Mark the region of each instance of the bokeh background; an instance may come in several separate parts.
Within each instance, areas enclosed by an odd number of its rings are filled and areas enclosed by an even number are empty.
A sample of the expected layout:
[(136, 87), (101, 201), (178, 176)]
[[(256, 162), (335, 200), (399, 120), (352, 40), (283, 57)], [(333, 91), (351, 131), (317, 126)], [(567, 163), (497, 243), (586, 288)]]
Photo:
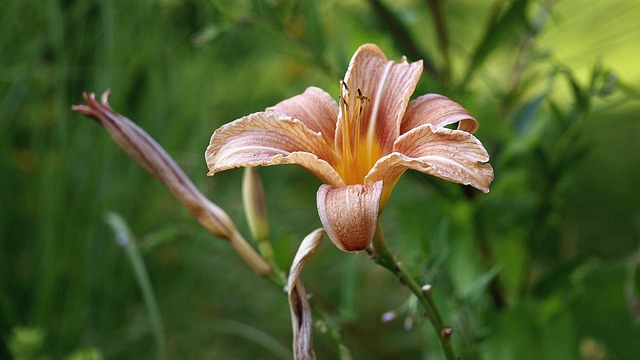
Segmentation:
[[(246, 268), (226, 242), (207, 234), (163, 186), (123, 153), (98, 124), (70, 111), (72, 104), (82, 102), (81, 92), (112, 90), (111, 106), (138, 123), (161, 143), (205, 194), (229, 212), (247, 237), (240, 192), (242, 169), (207, 177), (203, 154), (212, 132), (222, 124), (267, 107), (316, 85), (335, 95), (352, 54), (361, 43), (375, 42), (392, 58), (424, 59), (428, 65), (414, 95), (437, 91), (463, 104), (482, 124), (477, 135), (488, 148), (497, 175), (489, 195), (421, 175), (405, 174), (381, 217), (390, 246), (421, 282), (430, 283), (446, 322), (453, 327), (455, 352), (464, 359), (637, 359), (640, 352), (640, 115), (640, 4), (633, 0), (572, 1), (302, 0), (140, 0), (2, 0), (0, 10), (0, 359), (142, 359), (163, 356), (168, 359), (288, 359), (292, 357), (289, 309), (283, 291)], [(304, 285), (329, 326), (338, 331), (354, 359), (442, 359), (436, 336), (407, 290), (364, 254), (344, 254), (326, 240), (303, 272)], [(319, 181), (298, 167), (260, 168), (266, 191), (272, 240), (278, 264), (287, 269), (302, 237), (320, 225), (314, 204)], [(159, 308), (157, 314), (147, 306), (131, 259), (105, 218), (114, 212), (129, 225)], [(319, 327), (315, 331), (316, 352), (321, 359), (339, 358), (336, 345)]]

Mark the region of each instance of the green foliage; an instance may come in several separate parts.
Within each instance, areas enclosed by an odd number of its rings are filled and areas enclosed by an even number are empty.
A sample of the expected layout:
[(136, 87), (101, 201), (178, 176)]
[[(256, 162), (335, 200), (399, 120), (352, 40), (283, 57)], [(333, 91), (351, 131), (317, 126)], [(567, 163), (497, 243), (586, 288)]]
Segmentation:
[[(477, 135), (487, 147), (497, 176), (487, 196), (418, 173), (402, 178), (381, 217), (389, 244), (421, 283), (429, 283), (446, 323), (452, 325), (455, 353), (465, 359), (634, 359), (640, 351), (640, 225), (640, 205), (635, 190), (640, 180), (638, 141), (640, 134), (637, 18), (640, 8), (631, 0), (610, 0), (590, 3), (541, 1), (297, 1), (293, 0), (201, 1), (46, 1), (0, 0), (0, 269), (0, 358), (31, 359), (247, 358), (289, 359), (291, 331), (285, 295), (247, 269), (226, 242), (211, 238), (162, 187), (115, 146), (102, 129), (69, 110), (83, 91), (112, 90), (112, 106), (141, 125), (163, 145), (202, 191), (229, 213), (247, 235), (240, 204), (240, 171), (229, 171), (208, 179), (202, 154), (213, 131), (225, 122), (261, 110), (314, 84), (335, 95), (351, 54), (362, 42), (376, 42), (393, 58), (425, 59), (425, 73), (415, 93), (441, 92), (465, 106), (482, 124)], [(354, 359), (442, 358), (439, 342), (415, 301), (395, 280), (363, 255), (342, 254), (326, 241), (308, 263), (303, 276), (312, 302), (326, 318), (318, 319), (315, 342), (319, 359), (351, 354)], [(296, 167), (261, 168), (276, 262), (286, 270), (301, 239), (320, 224), (314, 206), (318, 180)], [(129, 247), (119, 246), (104, 215), (117, 212), (136, 235)], [(383, 323), (379, 317), (389, 311), (394, 317)]]

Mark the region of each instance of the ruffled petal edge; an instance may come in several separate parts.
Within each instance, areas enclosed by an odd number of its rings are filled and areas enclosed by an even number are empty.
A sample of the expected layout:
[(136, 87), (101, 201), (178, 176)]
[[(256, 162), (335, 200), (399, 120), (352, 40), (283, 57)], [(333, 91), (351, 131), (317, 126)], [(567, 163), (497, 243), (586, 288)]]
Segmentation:
[(282, 101), (274, 106), (267, 109), (267, 111), (276, 111), (302, 122), (311, 130), (320, 133), (328, 144), (332, 145), (334, 141), (336, 123), (338, 118), (339, 108), (337, 102), (328, 93), (321, 89), (316, 87), (309, 87), (303, 93)]
[(302, 122), (280, 113), (272, 111), (266, 111), (252, 114), (227, 124), (215, 131), (205, 152), (205, 156), (210, 175), (232, 168), (251, 166), (268, 166), (282, 164), (296, 164), (303, 167), (320, 179), (324, 183), (339, 186), (345, 184), (332, 166), (336, 161), (334, 151), (325, 141), (320, 133), (312, 131)]
[(413, 129), (426, 124), (431, 124), (436, 128), (441, 128), (450, 124), (458, 123), (458, 130), (462, 130), (473, 134), (479, 127), (478, 123), (465, 108), (456, 102), (442, 95), (436, 94), (427, 94), (414, 99), (409, 103), (400, 127), (400, 134), (403, 134)]
[(465, 185), (470, 185), (486, 193), (489, 193), (489, 186), (494, 177), (493, 169), (490, 164), (486, 163), (489, 159), (489, 155), (480, 141), (468, 132), (444, 128), (436, 129), (430, 123), (414, 129), (400, 136), (394, 145), (394, 152), (380, 159), (365, 178), (365, 183), (369, 183), (379, 180), (384, 180), (385, 184), (395, 184), (406, 169), (411, 169), (457, 183)]
[[(376, 137), (383, 153), (390, 153), (394, 140), (400, 135), (400, 124), (412, 94), (422, 73), (423, 65), (422, 61), (410, 62), (403, 56), (399, 63), (388, 59), (382, 50), (374, 44), (364, 44), (358, 48), (351, 61), (345, 77), (345, 81), (353, 95), (360, 89), (363, 95), (371, 100), (364, 105), (362, 116), (362, 127), (366, 130), (368, 138)], [(341, 133), (339, 128), (336, 133), (336, 143), (340, 144), (338, 137)], [(338, 127), (344, 126), (344, 120), (341, 115)]]

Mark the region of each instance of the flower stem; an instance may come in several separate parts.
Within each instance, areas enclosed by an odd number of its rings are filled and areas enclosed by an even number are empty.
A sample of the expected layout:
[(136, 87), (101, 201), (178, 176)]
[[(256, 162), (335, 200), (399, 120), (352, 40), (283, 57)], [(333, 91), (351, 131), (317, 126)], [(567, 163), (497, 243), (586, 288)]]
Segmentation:
[(453, 329), (449, 326), (445, 326), (432, 295), (430, 285), (420, 286), (410, 274), (403, 263), (397, 260), (396, 256), (386, 247), (386, 243), (379, 222), (373, 242), (373, 249), (369, 249), (369, 255), (375, 262), (388, 270), (398, 278), (400, 282), (406, 285), (409, 289), (417, 298), (424, 309), (427, 317), (432, 324), (439, 338), (447, 360), (454, 360), (456, 359), (451, 342), (451, 336)]
[(248, 265), (258, 274), (263, 277), (268, 278), (272, 273), (272, 268), (270, 264), (266, 262), (264, 258), (251, 246), (236, 229), (233, 233), (231, 233), (228, 239), (236, 252), (245, 262)]

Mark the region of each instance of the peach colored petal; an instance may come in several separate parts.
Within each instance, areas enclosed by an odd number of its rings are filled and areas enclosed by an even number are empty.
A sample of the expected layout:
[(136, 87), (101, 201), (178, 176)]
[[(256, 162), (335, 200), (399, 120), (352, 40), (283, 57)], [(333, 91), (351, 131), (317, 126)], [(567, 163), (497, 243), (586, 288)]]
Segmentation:
[(338, 104), (330, 95), (320, 88), (314, 87), (309, 87), (301, 94), (280, 102), (274, 106), (267, 109), (277, 111), (293, 118), (301, 121), (310, 129), (316, 132), (320, 132), (327, 143), (332, 145), (334, 141), (335, 131), (339, 110)]
[(292, 322), (293, 338), (294, 360), (310, 360), (315, 359), (315, 354), (313, 349), (312, 318), (312, 314), (305, 289), (300, 278), (302, 270), (307, 259), (314, 254), (321, 242), (324, 232), (321, 227), (308, 235), (302, 241), (291, 266), (285, 290), (288, 294)]
[(489, 186), (494, 176), (491, 165), (483, 163), (489, 160), (489, 156), (482, 144), (472, 135), (464, 131), (443, 128), (435, 129), (433, 125), (427, 124), (414, 129), (400, 136), (394, 146), (394, 152), (384, 157), (377, 162), (365, 179), (365, 184), (382, 179), (388, 184), (395, 184), (406, 168), (415, 170), (454, 182), (472, 186), (486, 193), (489, 192)]
[(401, 135), (417, 127), (427, 124), (432, 124), (436, 129), (458, 122), (458, 130), (462, 130), (473, 134), (478, 128), (480, 124), (471, 116), (467, 110), (457, 103), (444, 96), (437, 94), (426, 94), (410, 102), (401, 124), (400, 131)]
[(305, 126), (301, 121), (292, 119), (277, 112), (270, 111), (266, 112), (255, 113), (227, 124), (215, 131), (207, 148), (205, 156), (209, 170), (208, 176), (217, 172), (237, 167), (254, 166), (267, 166), (281, 164), (296, 164), (302, 166), (315, 175), (324, 183), (340, 186), (344, 184), (331, 164), (335, 162), (335, 154), (319, 133), (314, 132)]
[(382, 194), (383, 186), (382, 181), (378, 181), (369, 186), (363, 185), (350, 185), (339, 187), (333, 187), (329, 185), (323, 185), (318, 189), (317, 198), (318, 213), (324, 228), (332, 242), (341, 250), (347, 252), (359, 251), (367, 248), (373, 239), (375, 232), (379, 211), (380, 198)]
[(391, 195), (393, 189), (400, 178), (408, 168), (404, 163), (398, 161), (398, 153), (393, 152), (379, 159), (364, 179), (365, 186), (382, 180), (384, 185), (382, 194), (380, 198), (380, 212), (383, 210)]
[[(409, 64), (404, 56), (400, 62), (389, 61), (383, 52), (374, 44), (365, 44), (358, 49), (352, 59), (344, 80), (353, 96), (359, 87), (364, 95), (371, 100), (365, 104), (362, 115), (362, 125), (367, 134), (374, 134), (381, 147), (382, 152), (386, 154), (392, 151), (393, 143), (400, 133), (400, 123), (405, 111), (411, 95), (414, 90), (422, 72), (422, 60)], [(339, 128), (336, 134), (336, 144), (342, 144), (338, 139), (340, 133)], [(337, 126), (342, 126), (342, 118)]]

